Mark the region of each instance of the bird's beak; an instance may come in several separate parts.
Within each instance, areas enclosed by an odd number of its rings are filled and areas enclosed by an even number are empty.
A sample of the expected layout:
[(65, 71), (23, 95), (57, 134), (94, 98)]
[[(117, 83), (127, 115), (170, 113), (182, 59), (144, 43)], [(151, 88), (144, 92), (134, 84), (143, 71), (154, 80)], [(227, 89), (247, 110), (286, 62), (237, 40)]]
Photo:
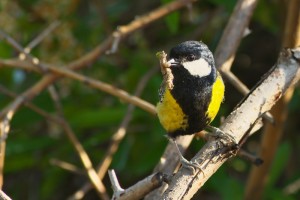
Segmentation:
[(171, 67), (176, 66), (181, 63), (178, 62), (174, 60), (176, 59), (171, 59), (168, 61), (167, 62), (170, 66)]

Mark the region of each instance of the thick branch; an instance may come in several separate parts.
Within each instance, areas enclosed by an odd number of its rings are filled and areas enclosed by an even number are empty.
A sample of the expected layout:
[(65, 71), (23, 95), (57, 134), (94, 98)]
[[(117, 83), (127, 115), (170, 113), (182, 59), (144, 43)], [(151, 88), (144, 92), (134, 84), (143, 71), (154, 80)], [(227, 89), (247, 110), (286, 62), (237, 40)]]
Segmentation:
[(229, 71), (231, 67), (233, 61), (238, 47), (251, 18), (253, 11), (257, 4), (257, 0), (239, 0), (231, 16), (220, 41), (218, 47), (215, 52), (214, 56), (216, 60), (216, 67), (222, 71)]
[[(268, 75), (262, 81), (242, 103), (228, 116), (220, 128), (221, 130), (235, 138), (236, 142), (240, 142), (246, 133), (252, 128), (254, 124), (261, 115), (269, 110), (288, 88), (295, 84), (300, 78), (300, 48), (295, 49), (289, 49), (281, 51), (277, 64), (271, 70)], [(228, 158), (224, 157), (224, 153), (228, 152), (228, 147), (220, 148), (220, 140), (209, 140), (192, 160), (200, 163), (203, 173), (198, 171), (196, 174), (191, 175), (190, 170), (183, 168), (181, 168), (171, 181), (167, 190), (164, 194), (164, 199), (190, 199), (202, 186), (217, 170)]]

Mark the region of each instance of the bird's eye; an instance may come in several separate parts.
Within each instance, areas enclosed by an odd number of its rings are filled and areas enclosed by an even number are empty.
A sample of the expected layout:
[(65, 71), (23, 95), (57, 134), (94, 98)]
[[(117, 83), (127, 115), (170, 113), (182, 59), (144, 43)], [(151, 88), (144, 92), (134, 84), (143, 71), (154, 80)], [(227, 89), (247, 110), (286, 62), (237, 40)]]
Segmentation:
[(193, 55), (188, 55), (187, 58), (188, 61), (192, 61), (195, 60), (195, 56)]

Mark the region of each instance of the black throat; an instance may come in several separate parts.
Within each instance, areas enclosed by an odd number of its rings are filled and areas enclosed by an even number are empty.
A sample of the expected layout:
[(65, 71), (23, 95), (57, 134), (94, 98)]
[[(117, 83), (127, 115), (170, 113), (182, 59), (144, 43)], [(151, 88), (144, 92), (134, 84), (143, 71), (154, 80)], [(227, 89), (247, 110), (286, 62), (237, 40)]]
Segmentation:
[(173, 83), (174, 87), (171, 91), (171, 93), (175, 98), (177, 102), (181, 107), (186, 116), (188, 116), (188, 123), (189, 125), (186, 130), (180, 129), (174, 132), (168, 134), (172, 137), (176, 137), (180, 135), (186, 135), (193, 134), (200, 131), (204, 129), (210, 121), (206, 114), (211, 98), (212, 86), (215, 81), (216, 77), (216, 69), (212, 66), (212, 71), (210, 75), (203, 77), (193, 76), (181, 65), (171, 68), (174, 78)]

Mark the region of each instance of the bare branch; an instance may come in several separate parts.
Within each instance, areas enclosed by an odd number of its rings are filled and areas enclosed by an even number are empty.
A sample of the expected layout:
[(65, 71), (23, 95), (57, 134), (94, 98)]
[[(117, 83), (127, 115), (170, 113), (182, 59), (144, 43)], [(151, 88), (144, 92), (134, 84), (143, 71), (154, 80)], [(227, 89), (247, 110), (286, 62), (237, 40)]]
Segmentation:
[(244, 37), (245, 30), (246, 30), (257, 2), (257, 0), (239, 0), (236, 5), (235, 8), (223, 33), (218, 46), (216, 50), (214, 55), (216, 62), (217, 68), (221, 71), (230, 71), (231, 66), (235, 56), (235, 54), (242, 38)]
[[(181, 0), (179, 1), (174, 1), (159, 8), (149, 13), (137, 18), (127, 25), (119, 27), (116, 31), (101, 44), (88, 53), (76, 60), (68, 64), (66, 67), (72, 70), (76, 70), (84, 67), (92, 63), (97, 59), (110, 48), (115, 39), (114, 37), (115, 33), (119, 34), (121, 39), (125, 37), (135, 31), (143, 27), (168, 14), (185, 6), (189, 3), (196, 0)], [(49, 85), (53, 83), (57, 79), (62, 75), (51, 74), (44, 76), (42, 80), (41, 80), (22, 94), (11, 105), (9, 105), (4, 109), (3, 113), (7, 112), (14, 103), (14, 108), (18, 108), (25, 102), (25, 98), (28, 101), (32, 99)], [(6, 39), (4, 32), (1, 32)], [(113, 87), (109, 89), (114, 89)], [(151, 109), (153, 110), (153, 106)]]
[[(73, 131), (69, 125), (63, 117), (62, 111), (61, 110), (59, 111), (60, 115), (60, 117), (55, 117), (51, 115), (39, 108), (29, 103), (24, 104), (26, 105), (35, 111), (48, 119), (57, 123), (61, 125), (78, 154), (86, 170), (87, 174), (94, 186), (97, 190), (102, 198), (103, 199), (108, 199), (108, 197), (105, 193), (106, 190), (103, 184), (98, 177), (98, 176), (95, 170), (93, 169), (92, 164), (88, 156), (88, 155), (79, 141), (76, 137)], [(9, 130), (9, 121), (11, 120), (12, 116), (13, 115), (7, 115), (11, 117), (2, 119), (4, 120), (0, 125), (3, 125), (3, 129), (1, 128), (2, 126), (0, 126), (0, 133), (4, 133), (8, 134)], [(16, 96), (3, 87), (0, 87), (0, 91), (4, 92), (10, 96)], [(57, 98), (59, 97), (55, 97), (56, 101), (57, 104), (60, 104)], [(6, 146), (3, 140), (1, 143), (2, 146)], [(61, 105), (57, 105), (58, 110), (59, 108), (60, 110)], [(0, 157), (4, 160), (4, 156)], [(4, 148), (3, 152), (6, 149)]]
[[(50, 121), (54, 122), (60, 125), (61, 125), (62, 121), (61, 118), (50, 114), (42, 109), (29, 102), (25, 102), (25, 104), (24, 105), (32, 110), (42, 116), (46, 119)], [(10, 91), (2, 85), (0, 85), (0, 92), (12, 98), (17, 98), (18, 95)]]
[[(118, 129), (112, 136), (112, 140), (110, 146), (109, 146), (103, 159), (97, 170), (98, 175), (101, 181), (103, 179), (112, 161), (114, 155), (118, 149), (120, 143), (125, 136), (127, 131), (127, 128), (132, 118), (132, 114), (135, 108), (135, 106), (131, 104), (129, 104), (126, 113)], [(142, 93), (146, 85), (151, 77), (157, 72), (158, 68), (154, 67), (146, 73), (140, 80), (137, 85), (137, 87), (134, 93), (135, 96), (140, 96)], [(84, 197), (85, 193), (91, 189), (91, 184), (87, 183), (69, 198), (72, 199), (81, 199)]]
[(1, 190), (0, 191), (0, 200), (10, 200), (12, 199)]
[[(221, 130), (235, 138), (238, 143), (261, 115), (269, 110), (288, 88), (295, 84), (300, 78), (300, 48), (296, 49), (288, 49), (281, 52), (277, 63), (270, 71), (268, 75), (236, 109), (226, 118), (224, 123), (220, 127)], [(224, 146), (219, 140), (209, 140), (204, 146), (191, 161), (200, 163), (203, 173), (199, 171), (195, 174), (191, 175), (189, 169), (181, 168), (171, 181), (167, 190), (164, 194), (164, 199), (190, 199), (198, 190), (210, 177), (228, 158), (228, 146)]]
[[(223, 76), (227, 80), (240, 92), (244, 95), (247, 95), (250, 91), (245, 84), (236, 77), (230, 70), (235, 57), (238, 46), (245, 35), (249, 33), (248, 25), (252, 15), (257, 3), (257, 0), (239, 0), (235, 7), (235, 8), (225, 29), (214, 55), (216, 66)], [(270, 122), (274, 124), (274, 120), (270, 113), (266, 113), (262, 116)]]
[[(146, 101), (139, 98), (135, 95), (130, 94), (124, 90), (117, 88), (112, 85), (80, 74), (75, 72), (74, 71), (67, 68), (61, 67), (61, 68), (50, 66), (48, 66), (42, 63), (39, 64), (43, 66), (43, 68), (56, 75), (62, 76), (74, 79), (86, 84), (93, 88), (98, 89), (112, 95), (117, 97), (127, 102), (135, 105), (141, 108), (154, 115), (156, 112), (155, 107), (151, 104)], [(5, 113), (5, 109), (9, 109), (8, 108), (7, 106), (0, 114), (0, 119), (1, 117), (1, 113)], [(15, 67), (14, 62), (10, 62), (9, 65)]]
[(0, 30), (0, 36), (1, 36), (13, 47), (20, 53), (19, 56), (20, 60), (23, 60), (27, 59), (31, 62), (34, 67), (38, 67), (44, 74), (46, 71), (45, 67), (42, 65), (40, 65), (39, 59), (31, 55), (30, 54), (30, 53), (25, 50), (22, 46), (6, 33), (4, 31)]
[[(169, 142), (159, 162), (155, 167), (153, 171), (154, 173), (156, 172), (160, 172), (164, 174), (171, 175), (173, 174), (175, 170), (179, 167), (179, 161), (180, 159), (177, 150), (175, 149), (173, 144)], [(179, 137), (176, 141), (179, 147), (183, 155), (192, 141), (194, 137), (194, 135), (190, 135), (183, 137)], [(163, 193), (167, 188), (168, 185), (165, 183), (163, 183), (162, 186), (154, 190), (148, 194), (145, 198), (145, 200), (160, 199)]]
[(24, 48), (24, 50), (26, 53), (30, 53), (33, 48), (35, 47), (45, 38), (61, 24), (59, 20), (58, 22), (57, 20), (53, 22), (42, 32), (34, 39)]
[(122, 189), (120, 185), (114, 170), (109, 170), (108, 172), (109, 176), (112, 186), (114, 193), (114, 197), (112, 198), (119, 198), (124, 191), (124, 189)]
[(70, 163), (56, 159), (54, 159), (54, 158), (50, 160), (50, 162), (51, 164), (61, 168), (68, 171), (78, 174), (82, 175), (84, 174), (83, 170), (80, 169), (76, 166)]
[(105, 187), (102, 182), (99, 178), (96, 172), (88, 155), (79, 141), (71, 128), (68, 123), (64, 122), (62, 126), (69, 139), (77, 152), (78, 156), (79, 156), (89, 178), (94, 187), (102, 199), (109, 199), (107, 193), (106, 195), (106, 191)]
[(114, 170), (109, 170), (109, 175), (112, 185), (114, 191), (114, 195), (112, 199), (117, 200), (135, 200), (143, 198), (145, 195), (162, 184), (163, 180), (164, 179), (162, 174), (160, 173), (156, 173), (147, 177), (144, 179), (138, 182), (134, 185), (129, 188), (125, 189), (125, 190), (121, 188), (118, 181), (115, 173)]
[(5, 156), (6, 144), (6, 139), (10, 130), (10, 123), (15, 113), (17, 108), (16, 108), (15, 104), (12, 104), (12, 107), (8, 110), (7, 111), (0, 120), (0, 189), (2, 189), (3, 183), (3, 173)]
[(294, 194), (300, 190), (300, 179), (297, 179), (297, 180), (286, 186), (283, 190), (284, 194), (289, 195)]

